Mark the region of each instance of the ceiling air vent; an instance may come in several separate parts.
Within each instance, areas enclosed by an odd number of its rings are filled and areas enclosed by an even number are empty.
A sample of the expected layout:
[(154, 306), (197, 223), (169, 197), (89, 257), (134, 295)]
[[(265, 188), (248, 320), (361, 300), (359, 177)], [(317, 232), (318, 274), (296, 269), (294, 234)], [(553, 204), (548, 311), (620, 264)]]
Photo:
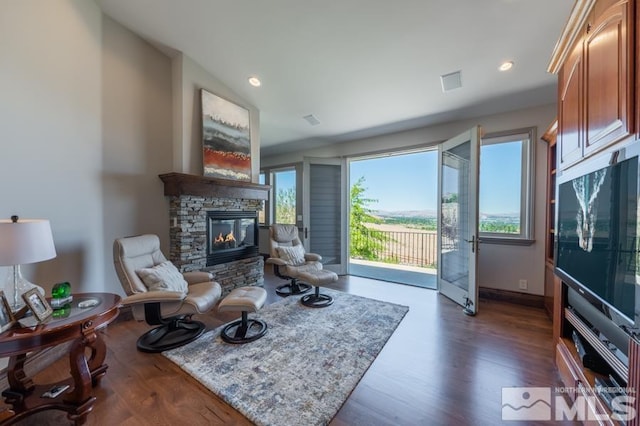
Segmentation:
[(316, 117), (312, 114), (310, 114), (303, 117), (310, 125), (315, 126), (320, 124), (320, 122), (317, 117)]
[(441, 75), (441, 83), (443, 92), (446, 92), (462, 87), (461, 76), (461, 71), (458, 71), (447, 74)]

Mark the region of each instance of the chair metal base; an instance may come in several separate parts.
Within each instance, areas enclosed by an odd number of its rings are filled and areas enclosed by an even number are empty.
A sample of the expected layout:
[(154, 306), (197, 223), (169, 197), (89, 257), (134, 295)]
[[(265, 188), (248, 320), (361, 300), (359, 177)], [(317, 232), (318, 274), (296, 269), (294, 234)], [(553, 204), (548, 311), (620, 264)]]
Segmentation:
[(267, 325), (264, 321), (256, 319), (248, 319), (247, 311), (243, 311), (241, 319), (228, 324), (224, 328), (221, 333), (221, 337), (225, 342), (235, 344), (241, 344), (254, 341), (265, 335), (267, 331)]
[(176, 348), (193, 341), (199, 337), (204, 333), (206, 327), (204, 323), (192, 320), (188, 317), (181, 316), (172, 318), (166, 323), (150, 330), (137, 339), (137, 347), (141, 352), (154, 353)]
[(308, 307), (317, 308), (321, 308), (326, 307), (331, 305), (334, 301), (332, 297), (328, 295), (319, 293), (319, 287), (315, 287), (315, 291), (314, 294), (306, 295), (301, 298), (301, 303)]
[(292, 282), (288, 284), (280, 286), (276, 288), (276, 293), (283, 297), (287, 297), (293, 295), (297, 295), (306, 293), (310, 291), (312, 287), (311, 285), (304, 283), (300, 283), (293, 279)]

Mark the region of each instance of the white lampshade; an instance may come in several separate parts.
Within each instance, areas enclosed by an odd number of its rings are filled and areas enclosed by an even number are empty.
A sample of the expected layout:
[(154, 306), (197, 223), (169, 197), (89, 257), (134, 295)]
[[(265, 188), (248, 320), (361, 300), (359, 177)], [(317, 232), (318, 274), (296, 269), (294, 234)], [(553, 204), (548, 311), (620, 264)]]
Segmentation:
[(0, 220), (0, 266), (9, 266), (33, 263), (47, 260), (56, 257), (56, 253), (49, 220), (20, 219), (15, 223), (10, 220)]

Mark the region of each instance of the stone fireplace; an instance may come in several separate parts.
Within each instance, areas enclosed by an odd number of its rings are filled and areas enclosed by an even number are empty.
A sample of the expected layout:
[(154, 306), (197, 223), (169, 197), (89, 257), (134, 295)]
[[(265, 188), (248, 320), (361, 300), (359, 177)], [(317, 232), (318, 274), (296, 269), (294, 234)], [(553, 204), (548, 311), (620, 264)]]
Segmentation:
[(206, 212), (207, 218), (207, 238), (206, 242), (207, 250), (207, 266), (211, 266), (251, 257), (258, 255), (258, 222), (256, 212), (250, 211), (221, 211), (213, 210)]
[(234, 181), (177, 173), (159, 175), (165, 184), (164, 194), (169, 197), (170, 235), (170, 259), (181, 272), (201, 270), (211, 272), (226, 294), (237, 287), (255, 285), (262, 286), (264, 281), (264, 259), (258, 254), (258, 235), (257, 214), (263, 207), (263, 201), (267, 199), (270, 186), (238, 181)]

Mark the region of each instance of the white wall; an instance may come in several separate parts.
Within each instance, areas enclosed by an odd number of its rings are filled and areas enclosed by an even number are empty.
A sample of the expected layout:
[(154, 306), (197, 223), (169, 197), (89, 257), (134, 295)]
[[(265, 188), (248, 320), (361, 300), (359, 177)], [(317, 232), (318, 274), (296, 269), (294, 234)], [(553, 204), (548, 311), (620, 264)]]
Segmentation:
[(112, 264), (112, 245), (115, 238), (144, 233), (153, 233), (159, 235), (163, 249), (168, 253), (169, 227), (169, 203), (164, 194), (164, 186), (158, 175), (172, 170), (172, 87), (171, 60), (139, 37), (105, 15), (103, 19), (102, 76), (102, 180), (104, 267), (105, 271), (104, 290), (120, 293), (121, 287)]
[[(7, 218), (14, 213), (24, 218), (45, 218), (50, 220), (58, 256), (54, 260), (24, 267), (25, 276), (48, 290), (56, 281), (70, 281), (74, 289), (95, 290), (103, 288), (104, 276), (103, 214), (101, 108), (101, 12), (92, 1), (76, 0), (39, 1), (35, 0), (0, 0), (0, 217)], [(1, 280), (6, 271), (0, 271)]]
[[(23, 218), (50, 218), (58, 256), (54, 259), (25, 267), (25, 276), (48, 290), (58, 281), (70, 281), (74, 291), (108, 291), (123, 294), (114, 272), (111, 247), (114, 239), (121, 236), (150, 232), (159, 234), (166, 248), (168, 239), (168, 203), (163, 194), (162, 182), (157, 175), (172, 170), (171, 61), (165, 55), (119, 24), (104, 16), (91, 0), (1, 0), (0, 27), (0, 142), (2, 148), (0, 170), (0, 217), (5, 218), (17, 213)], [(7, 273), (4, 267), (0, 279)]]
[(174, 112), (174, 120), (178, 120), (175, 126), (179, 129), (174, 132), (174, 145), (173, 152), (180, 157), (174, 158), (174, 171), (199, 175), (203, 175), (201, 104), (200, 89), (204, 88), (208, 91), (237, 104), (249, 110), (251, 133), (252, 182), (257, 183), (259, 178), (260, 122), (259, 110), (238, 96), (220, 81), (205, 70), (201, 66), (184, 54), (178, 54), (173, 58), (174, 80), (174, 107), (179, 110)]
[[(374, 152), (380, 152), (422, 145), (426, 146), (438, 143), (454, 136), (477, 124), (482, 125), (485, 134), (506, 130), (537, 126), (535, 196), (534, 229), (536, 242), (530, 246), (497, 245), (491, 244), (481, 245), (479, 260), (479, 281), (481, 286), (486, 287), (542, 295), (544, 291), (545, 219), (546, 178), (546, 143), (539, 139), (556, 115), (556, 106), (553, 104), (544, 106), (438, 125), (387, 135), (340, 143), (305, 151), (297, 151), (261, 158), (262, 167), (270, 167), (302, 161), (303, 156), (316, 157), (352, 157)], [(519, 290), (518, 284), (519, 279), (528, 280), (528, 291)]]

